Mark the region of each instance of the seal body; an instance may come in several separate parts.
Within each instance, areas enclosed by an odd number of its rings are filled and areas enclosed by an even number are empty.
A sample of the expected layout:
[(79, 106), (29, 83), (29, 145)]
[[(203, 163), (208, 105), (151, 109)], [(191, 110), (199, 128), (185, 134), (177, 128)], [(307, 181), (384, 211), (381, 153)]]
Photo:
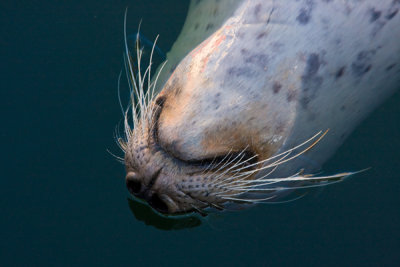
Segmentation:
[[(351, 173), (320, 177), (315, 177), (305, 174), (315, 171), (340, 145), (362, 119), (397, 89), (400, 79), (400, 17), (397, 13), (400, 8), (400, 1), (337, 1), (333, 0), (273, 1), (231, 1), (230, 8), (225, 9), (224, 17), (212, 26), (213, 34), (202, 31), (201, 36), (211, 35), (190, 52), (176, 65), (183, 53), (174, 53), (174, 48), (167, 56), (173, 59), (164, 72), (171, 75), (163, 85), (161, 92), (148, 102), (133, 130), (128, 130), (127, 139), (124, 145), (128, 187), (132, 193), (147, 200), (152, 206), (164, 213), (177, 213), (202, 210), (207, 207), (223, 209), (230, 203), (240, 204), (274, 200), (288, 190), (336, 181)], [(196, 34), (196, 4), (194, 0), (184, 29), (191, 28)], [(212, 7), (216, 17), (220, 7), (217, 2), (202, 2), (197, 12)], [(175, 48), (184, 47), (184, 36), (180, 36)], [(320, 142), (320, 130), (331, 129)], [(187, 48), (199, 41), (191, 39)]]

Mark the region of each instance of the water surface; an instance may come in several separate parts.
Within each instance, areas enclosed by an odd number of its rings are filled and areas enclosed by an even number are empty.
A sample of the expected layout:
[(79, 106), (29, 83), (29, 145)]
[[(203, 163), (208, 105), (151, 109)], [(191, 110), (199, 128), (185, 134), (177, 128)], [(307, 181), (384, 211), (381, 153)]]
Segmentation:
[(399, 162), (400, 138), (400, 93), (393, 96), (363, 123), (324, 167), (327, 172), (373, 168), (369, 171), (309, 195), (300, 200), (283, 205), (262, 205), (237, 213), (223, 213), (201, 219), (201, 224), (179, 230), (162, 230), (147, 224), (131, 212), (128, 192), (124, 182), (124, 168), (106, 150), (118, 153), (113, 137), (114, 130), (121, 118), (116, 90), (117, 78), (122, 66), (123, 36), (123, 15), (125, 7), (129, 6), (129, 31), (136, 32), (138, 23), (142, 19), (142, 32), (150, 40), (160, 33), (159, 47), (166, 52), (177, 37), (185, 17), (187, 6), (180, 1), (92, 1), (17, 1), (5, 0), (0, 3), (0, 20), (2, 125), (1, 136), (2, 146), (0, 245), (0, 265), (5, 266), (141, 266), (173, 264), (183, 266), (198, 266), (222, 264), (240, 266), (251, 263), (255, 266), (351, 266), (400, 266), (400, 166)]

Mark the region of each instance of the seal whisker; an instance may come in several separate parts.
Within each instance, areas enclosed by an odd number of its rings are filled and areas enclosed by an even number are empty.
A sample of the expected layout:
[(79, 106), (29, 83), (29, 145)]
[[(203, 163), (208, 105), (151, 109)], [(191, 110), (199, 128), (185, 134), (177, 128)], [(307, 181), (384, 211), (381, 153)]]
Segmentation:
[(118, 156), (114, 154), (108, 149), (106, 151), (116, 159), (119, 163), (124, 164), (124, 158)]
[(124, 54), (124, 58), (126, 74), (128, 82), (128, 85), (130, 89), (130, 103), (127, 108), (125, 117), (126, 117), (129, 110), (129, 108), (131, 108), (132, 114), (133, 124), (136, 125), (138, 124), (137, 108), (139, 103), (136, 103), (135, 99), (135, 95), (138, 95), (138, 90), (135, 82), (133, 77), (131, 77), (131, 72), (129, 72), (129, 68), (130, 63), (128, 63), (126, 54), (125, 56)]
[[(252, 183), (252, 181), (248, 181), (247, 178), (248, 178), (253, 174), (240, 174), (235, 176), (234, 176), (228, 179), (227, 184), (228, 187), (238, 185), (244, 185)], [(266, 177), (270, 175), (275, 171), (278, 166), (275, 166), (270, 172), (265, 175)]]
[(150, 98), (151, 84), (151, 70), (152, 60), (154, 52), (155, 47), (159, 37), (159, 35), (157, 35), (154, 41), (151, 51), (149, 61), (149, 69), (148, 86), (147, 84), (148, 91), (146, 93), (147, 99), (147, 103), (150, 103), (151, 99)]
[[(259, 179), (268, 179), (265, 177), (267, 177), (274, 171), (275, 171), (278, 166), (275, 166), (273, 170), (272, 170), (268, 173), (257, 179), (250, 181), (241, 181), (241, 185), (243, 185), (256, 184)], [(295, 177), (296, 176), (300, 176), (302, 173), (303, 168), (301, 171), (297, 172), (294, 174), (290, 176), (286, 177), (287, 178)], [(268, 183), (265, 183), (265, 185), (274, 183), (272, 182)]]
[[(244, 191), (241, 193), (263, 193), (273, 191), (279, 191), (290, 190), (311, 188), (316, 187), (320, 187), (333, 184), (342, 181), (346, 178), (358, 172), (348, 172), (329, 176), (313, 177), (299, 177), (271, 179), (267, 179), (268, 182), (261, 184), (255, 184), (246, 186), (232, 187), (229, 189), (235, 191)], [(299, 182), (297, 181), (318, 182), (318, 184), (308, 185), (283, 186), (274, 187), (258, 188), (264, 186), (278, 183), (283, 182)]]
[(231, 189), (233, 190), (242, 190), (250, 193), (254, 192), (258, 192), (258, 193), (262, 192), (275, 191), (289, 190), (302, 189), (320, 187), (333, 184), (336, 183), (340, 182), (345, 178), (338, 180), (327, 181), (312, 185), (306, 185), (290, 186), (286, 186), (266, 188), (255, 188), (255, 186), (249, 186), (245, 188), (240, 187), (236, 188)]
[[(127, 15), (127, 11), (128, 9), (126, 8), (124, 16), (124, 34), (125, 54), (124, 58), (125, 64), (125, 68), (127, 73), (128, 83), (132, 93), (134, 89), (136, 94), (139, 98), (140, 99), (141, 94), (139, 94), (139, 91), (137, 87), (134, 75), (133, 66), (130, 56), (129, 50), (128, 47), (126, 29)], [(136, 113), (135, 104), (134, 97), (131, 92), (132, 111), (133, 113), (132, 115), (134, 120), (137, 120)], [(138, 65), (139, 75), (139, 80), (140, 78), (140, 64)], [(140, 106), (141, 106), (141, 101), (138, 101)], [(140, 28), (140, 23), (139, 25), (139, 30)], [(136, 122), (138, 121), (133, 121)]]
[[(265, 165), (257, 169), (251, 170), (247, 172), (252, 173), (253, 173), (257, 172), (277, 166), (281, 165), (285, 163), (294, 159), (310, 150), (313, 147), (324, 137), (327, 132), (326, 130), (322, 135), (317, 138), (313, 143), (301, 151), (294, 155), (288, 158), (285, 157), (287, 157), (296, 149), (316, 138), (321, 132), (320, 132), (301, 144), (293, 148), (279, 154), (280, 157), (282, 154), (286, 154), (271, 164)], [(277, 156), (272, 157), (260, 162), (260, 163), (269, 161), (271, 158), (275, 158), (279, 155), (275, 155)]]
[[(279, 191), (301, 189), (311, 188), (316, 187), (320, 187), (328, 185), (342, 181), (346, 178), (358, 172), (346, 172), (333, 175), (323, 176), (315, 176), (311, 175), (303, 176), (294, 176), (282, 178), (267, 178), (248, 181), (246, 186), (246, 180), (242, 183), (236, 183), (234, 182), (229, 184), (225, 187), (229, 192), (233, 192), (235, 193), (230, 193), (216, 194), (220, 197), (226, 199), (225, 195), (233, 196), (237, 195), (241, 195), (245, 193), (264, 193), (274, 191)], [(319, 184), (311, 184), (288, 186), (266, 187), (265, 186), (282, 182), (300, 182), (298, 181), (309, 182), (316, 182)], [(302, 172), (298, 172), (298, 174)]]
[[(228, 168), (221, 173), (217, 176), (216, 177), (211, 184), (213, 185), (217, 185), (216, 182), (217, 182), (221, 179), (220, 178), (225, 176), (234, 166), (230, 166), (232, 167)], [(244, 156), (243, 151), (241, 152), (234, 158), (230, 161), (225, 164), (227, 166), (231, 163), (236, 161), (239, 156), (241, 156), (239, 160), (240, 161)], [(224, 180), (223, 178), (222, 181)]]
[(149, 96), (150, 96), (148, 100), (149, 105), (150, 105), (150, 109), (148, 110), (149, 118), (153, 123), (153, 117), (154, 105), (151, 105), (149, 104), (153, 101), (155, 95), (155, 91), (158, 80), (159, 77), (163, 69), (167, 62), (166, 60), (161, 66), (154, 80), (150, 85), (150, 87), (148, 90)]
[(229, 157), (228, 161), (230, 160), (230, 156), (231, 156), (232, 149), (231, 148), (228, 152), (221, 160), (214, 168), (218, 168), (216, 171), (210, 169), (213, 167), (213, 162), (216, 160), (217, 156), (214, 156), (213, 160), (212, 161), (205, 169), (202, 174), (206, 174), (206, 173), (209, 169), (211, 171), (207, 173), (208, 174), (213, 174), (219, 171), (224, 168), (224, 166), (220, 167), (221, 164), (226, 163), (225, 160)]
[[(243, 163), (243, 164), (257, 156), (258, 155), (256, 155), (245, 161), (241, 161), (241, 159), (245, 156), (244, 153), (247, 150), (248, 146), (246, 146), (243, 150), (238, 153), (235, 158), (234, 158), (231, 160), (232, 153), (231, 155), (232, 149), (230, 149), (229, 153), (223, 158), (221, 162), (223, 162), (225, 158), (229, 155), (230, 155), (229, 158), (225, 164), (213, 172), (215, 172), (216, 173), (222, 170), (227, 166), (230, 164), (234, 164), (226, 171), (229, 171), (234, 168)], [(240, 155), (241, 157), (238, 161), (237, 159)], [(222, 176), (220, 175), (213, 181), (216, 181), (218, 177)], [(239, 164), (237, 162), (243, 162)], [(225, 171), (224, 173), (226, 173)]]
[[(220, 164), (223, 164), (216, 170), (210, 170), (207, 172), (205, 172), (205, 175), (214, 175), (214, 174), (219, 172), (225, 168), (225, 166), (229, 165), (229, 163), (231, 160), (232, 155), (231, 152), (233, 150), (229, 150), (231, 151), (224, 157), (224, 159), (227, 158), (227, 161), (222, 160), (217, 166)], [(219, 174), (215, 179), (219, 178), (221, 174)]]
[(122, 104), (120, 93), (120, 87), (122, 72), (122, 70), (121, 70), (118, 76), (117, 90), (117, 94), (120, 107), (123, 117), (125, 113), (125, 111)]
[[(300, 144), (292, 148), (273, 156), (266, 159), (250, 165), (244, 167), (239, 170), (241, 170), (256, 166), (257, 165), (265, 163), (277, 158), (279, 158), (278, 160), (268, 165), (263, 166), (260, 168), (249, 171), (250, 172), (255, 173), (253, 172), (258, 172), (264, 169), (266, 169), (279, 165), (291, 160), (304, 153), (311, 149), (314, 146), (325, 136), (328, 130), (321, 135), (322, 131), (320, 131), (316, 134), (307, 140)], [(290, 153), (295, 150), (303, 146), (313, 140), (318, 137), (318, 139), (316, 140), (309, 146), (294, 156), (291, 157), (282, 162), (278, 161), (283, 157), (288, 156), (286, 154)]]
[(359, 172), (343, 172), (345, 173), (340, 173), (332, 175), (324, 176), (297, 176), (293, 177), (275, 178), (271, 178), (259, 179), (252, 181), (255, 183), (260, 183), (260, 184), (264, 182), (273, 182), (277, 183), (279, 182), (298, 181), (308, 181), (319, 182), (323, 182), (331, 180), (340, 180)]
[[(153, 56), (157, 40), (159, 36), (157, 36), (151, 50), (149, 61), (149, 64), (144, 73), (142, 75), (142, 64), (143, 50), (140, 46), (138, 41), (136, 41), (135, 46), (136, 53), (135, 54), (136, 59), (137, 73), (135, 74), (134, 66), (132, 58), (128, 48), (126, 29), (127, 21), (127, 8), (124, 15), (124, 42), (125, 48), (124, 56), (125, 70), (130, 90), (130, 104), (123, 113), (124, 115), (125, 135), (128, 140), (130, 139), (132, 135), (136, 135), (139, 130), (143, 136), (145, 133), (146, 129), (152, 128), (154, 123), (153, 114), (154, 105), (150, 105), (155, 95), (155, 89), (160, 75), (167, 61), (163, 62), (154, 80), (151, 79), (151, 73)], [(131, 127), (128, 122), (128, 112), (131, 108), (133, 125), (131, 129)], [(136, 40), (139, 40), (139, 36), (141, 24), (140, 21), (137, 33)], [(119, 86), (120, 88), (120, 80), (118, 83), (118, 95), (120, 99)], [(146, 78), (147, 80), (146, 88), (145, 89)], [(122, 110), (123, 110), (121, 102), (120, 104)]]
[(236, 202), (252, 203), (263, 203), (261, 202), (266, 201), (274, 198), (277, 196), (271, 196), (271, 197), (256, 199), (246, 199), (230, 197), (224, 197), (225, 200), (228, 200)]

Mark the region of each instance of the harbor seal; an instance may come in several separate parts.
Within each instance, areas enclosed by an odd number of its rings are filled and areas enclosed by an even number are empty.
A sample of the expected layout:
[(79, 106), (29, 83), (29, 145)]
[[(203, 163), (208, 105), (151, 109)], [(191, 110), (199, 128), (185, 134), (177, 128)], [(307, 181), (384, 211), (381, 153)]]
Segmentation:
[[(354, 172), (320, 176), (312, 175), (334, 152), (362, 119), (397, 89), (400, 79), (400, 15), (400, 0), (383, 0), (377, 4), (374, 0), (352, 1), (319, 0), (285, 1), (262, 0), (210, 1), (191, 1), (189, 14), (182, 33), (167, 60), (152, 79), (152, 59), (146, 69), (141, 67), (142, 50), (136, 46), (136, 53), (129, 53), (125, 34), (125, 61), (131, 92), (131, 103), (124, 111), (124, 135), (117, 140), (125, 154), (126, 184), (132, 194), (146, 201), (155, 209), (164, 214), (181, 214), (195, 211), (204, 214), (210, 209), (224, 210), (258, 203), (279, 201), (281, 197), (295, 190), (324, 185), (343, 180)], [(136, 55), (137, 63), (132, 58)]]

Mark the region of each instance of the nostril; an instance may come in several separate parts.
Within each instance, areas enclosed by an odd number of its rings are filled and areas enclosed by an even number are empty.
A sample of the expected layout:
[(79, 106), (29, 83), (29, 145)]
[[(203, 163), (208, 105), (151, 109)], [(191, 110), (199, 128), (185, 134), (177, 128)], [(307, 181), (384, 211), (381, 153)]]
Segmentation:
[(148, 201), (151, 206), (158, 211), (163, 213), (167, 213), (168, 211), (168, 207), (164, 201), (156, 194), (153, 194), (149, 201)]
[(130, 192), (130, 193), (134, 194), (138, 194), (140, 192), (141, 188), (141, 183), (137, 181), (126, 181), (126, 185), (128, 189)]
[(129, 172), (126, 177), (126, 185), (131, 194), (137, 194), (141, 191), (141, 187), (142, 187), (141, 183), (136, 173), (130, 172)]

